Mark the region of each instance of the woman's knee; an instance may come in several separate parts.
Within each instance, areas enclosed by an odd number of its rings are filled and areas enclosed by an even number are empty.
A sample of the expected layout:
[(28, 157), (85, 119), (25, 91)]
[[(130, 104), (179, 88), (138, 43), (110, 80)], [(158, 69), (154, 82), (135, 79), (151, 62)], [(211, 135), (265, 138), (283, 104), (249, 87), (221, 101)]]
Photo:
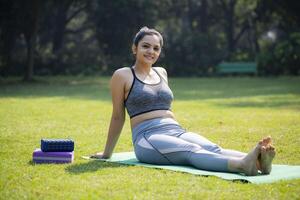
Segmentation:
[(196, 144), (200, 146), (204, 149), (211, 152), (217, 153), (221, 153), (222, 149), (220, 146), (212, 142), (206, 138), (198, 134), (191, 132), (187, 132), (183, 134), (179, 137), (189, 142)]
[(220, 154), (222, 152), (222, 148), (218, 145), (217, 144), (213, 144), (209, 146), (208, 146), (205, 148), (206, 150), (211, 152)]

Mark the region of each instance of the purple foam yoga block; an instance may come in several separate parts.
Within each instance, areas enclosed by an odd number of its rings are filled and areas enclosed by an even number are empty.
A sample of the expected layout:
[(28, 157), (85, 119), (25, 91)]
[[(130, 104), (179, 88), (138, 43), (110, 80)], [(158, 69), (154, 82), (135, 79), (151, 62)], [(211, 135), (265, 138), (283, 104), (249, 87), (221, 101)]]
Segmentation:
[(38, 163), (72, 163), (74, 159), (74, 151), (70, 152), (44, 152), (40, 150), (42, 149), (36, 149), (33, 153), (33, 162)]

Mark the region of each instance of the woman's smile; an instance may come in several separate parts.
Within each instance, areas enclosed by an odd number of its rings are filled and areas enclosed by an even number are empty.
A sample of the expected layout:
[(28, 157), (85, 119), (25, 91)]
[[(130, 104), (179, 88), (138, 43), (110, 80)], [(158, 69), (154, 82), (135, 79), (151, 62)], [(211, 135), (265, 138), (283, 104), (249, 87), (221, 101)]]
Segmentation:
[(144, 55), (144, 57), (150, 60), (153, 60), (154, 58), (154, 56), (150, 55)]

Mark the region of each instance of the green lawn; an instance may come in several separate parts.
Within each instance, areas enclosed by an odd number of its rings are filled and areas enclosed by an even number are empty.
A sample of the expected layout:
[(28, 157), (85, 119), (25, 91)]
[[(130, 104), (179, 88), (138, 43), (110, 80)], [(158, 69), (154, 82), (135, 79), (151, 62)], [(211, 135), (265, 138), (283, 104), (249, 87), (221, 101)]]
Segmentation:
[[(300, 199), (300, 179), (258, 185), (227, 181), (213, 177), (205, 177), (170, 171), (83, 160), (80, 156), (103, 150), (111, 113), (111, 105), (108, 85), (109, 77), (95, 77), (83, 78), (79, 77), (57, 77), (53, 78), (43, 78), (41, 82), (33, 84), (23, 84), (12, 78), (8, 80), (0, 80), (0, 199), (155, 199)], [(300, 165), (300, 77), (262, 78), (170, 78), (170, 85), (173, 90), (175, 98), (173, 109), (178, 121), (188, 130), (200, 133), (224, 147), (247, 151), (260, 139), (264, 136), (271, 135), (277, 148), (277, 155), (273, 163), (280, 164)], [(33, 150), (40, 146), (40, 138), (73, 138), (75, 142), (75, 160), (73, 164), (48, 164), (36, 165), (31, 162)], [(132, 150), (130, 127), (128, 118), (116, 148), (114, 152), (128, 151)]]

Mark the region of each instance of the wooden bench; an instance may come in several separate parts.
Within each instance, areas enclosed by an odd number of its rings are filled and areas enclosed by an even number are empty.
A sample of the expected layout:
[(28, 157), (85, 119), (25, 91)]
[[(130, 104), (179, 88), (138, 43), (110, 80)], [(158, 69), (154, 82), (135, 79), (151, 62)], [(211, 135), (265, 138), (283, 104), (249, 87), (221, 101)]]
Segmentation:
[(216, 73), (219, 74), (256, 74), (257, 72), (257, 66), (255, 62), (221, 62), (216, 68)]

